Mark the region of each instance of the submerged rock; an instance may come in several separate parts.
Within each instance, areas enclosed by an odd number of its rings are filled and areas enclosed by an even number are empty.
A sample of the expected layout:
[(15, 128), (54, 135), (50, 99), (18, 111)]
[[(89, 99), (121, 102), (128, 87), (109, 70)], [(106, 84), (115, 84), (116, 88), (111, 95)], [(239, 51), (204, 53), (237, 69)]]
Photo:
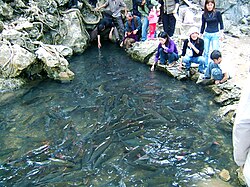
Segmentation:
[(230, 180), (230, 178), (231, 178), (228, 170), (224, 169), (219, 173), (219, 176), (222, 180), (226, 182)]

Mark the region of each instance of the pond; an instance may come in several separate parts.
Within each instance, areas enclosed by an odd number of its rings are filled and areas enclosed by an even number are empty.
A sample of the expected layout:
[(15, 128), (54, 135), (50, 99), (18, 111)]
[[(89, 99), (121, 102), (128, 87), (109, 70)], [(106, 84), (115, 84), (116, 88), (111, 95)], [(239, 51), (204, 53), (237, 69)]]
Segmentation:
[[(69, 83), (61, 83), (49, 80), (44, 80), (13, 92), (11, 99), (1, 100), (0, 107), (0, 144), (1, 149), (0, 158), (0, 186), (158, 186), (198, 186), (200, 181), (215, 177), (208, 174), (206, 168), (212, 168), (215, 173), (225, 168), (234, 174), (235, 167), (232, 157), (232, 151), (231, 132), (225, 131), (219, 126), (223, 125), (217, 115), (218, 106), (213, 103), (213, 95), (202, 86), (198, 86), (191, 81), (179, 81), (160, 72), (150, 72), (149, 66), (132, 61), (123, 50), (114, 45), (105, 42), (100, 50), (95, 46), (90, 47), (84, 54), (72, 57), (69, 61), (71, 70), (75, 73), (75, 79)], [(231, 180), (232, 184), (236, 184), (235, 180)]]

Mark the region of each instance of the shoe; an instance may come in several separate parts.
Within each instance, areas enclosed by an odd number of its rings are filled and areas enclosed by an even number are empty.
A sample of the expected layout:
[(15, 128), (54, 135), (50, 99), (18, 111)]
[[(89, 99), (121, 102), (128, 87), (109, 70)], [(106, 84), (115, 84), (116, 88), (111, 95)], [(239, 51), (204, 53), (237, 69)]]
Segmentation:
[(175, 61), (170, 64), (168, 64), (169, 69), (170, 68), (176, 65), (176, 61)]

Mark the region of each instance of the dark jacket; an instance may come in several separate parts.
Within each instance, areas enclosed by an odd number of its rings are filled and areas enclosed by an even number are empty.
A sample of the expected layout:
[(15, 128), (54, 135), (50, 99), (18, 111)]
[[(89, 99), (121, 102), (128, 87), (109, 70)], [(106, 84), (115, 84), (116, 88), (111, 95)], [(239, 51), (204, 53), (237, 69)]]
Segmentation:
[[(214, 33), (224, 29), (224, 27), (221, 13), (218, 11), (213, 12), (203, 13), (202, 18), (202, 22), (201, 29), (200, 33), (202, 34), (205, 32), (203, 31), (210, 33)], [(219, 27), (220, 24), (220, 29)]]
[(136, 28), (139, 32), (141, 29), (141, 25), (142, 27), (141, 20), (138, 16), (134, 16), (132, 20), (130, 21), (127, 20), (125, 24), (125, 30), (126, 32), (130, 32), (136, 30)]
[(182, 51), (182, 55), (180, 56), (184, 56), (186, 55), (186, 51), (188, 47), (188, 44), (189, 40), (190, 40), (193, 45), (194, 43), (194, 45), (199, 51), (198, 55), (192, 48), (193, 53), (193, 57), (195, 57), (202, 56), (204, 49), (204, 43), (203, 39), (199, 38), (198, 37), (196, 41), (194, 41), (190, 38), (191, 39), (188, 39), (184, 40)]

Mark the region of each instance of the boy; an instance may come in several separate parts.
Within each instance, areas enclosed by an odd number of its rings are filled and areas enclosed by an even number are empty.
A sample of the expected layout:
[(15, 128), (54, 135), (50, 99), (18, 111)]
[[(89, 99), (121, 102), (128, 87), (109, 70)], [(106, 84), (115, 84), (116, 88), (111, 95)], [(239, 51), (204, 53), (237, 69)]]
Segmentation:
[(229, 74), (228, 73), (225, 64), (222, 63), (222, 56), (220, 51), (216, 50), (215, 50), (211, 53), (210, 57), (213, 61), (214, 62), (210, 62), (209, 65), (206, 70), (204, 79), (209, 79), (211, 78), (215, 80), (215, 84), (218, 84), (226, 82), (229, 78)]

